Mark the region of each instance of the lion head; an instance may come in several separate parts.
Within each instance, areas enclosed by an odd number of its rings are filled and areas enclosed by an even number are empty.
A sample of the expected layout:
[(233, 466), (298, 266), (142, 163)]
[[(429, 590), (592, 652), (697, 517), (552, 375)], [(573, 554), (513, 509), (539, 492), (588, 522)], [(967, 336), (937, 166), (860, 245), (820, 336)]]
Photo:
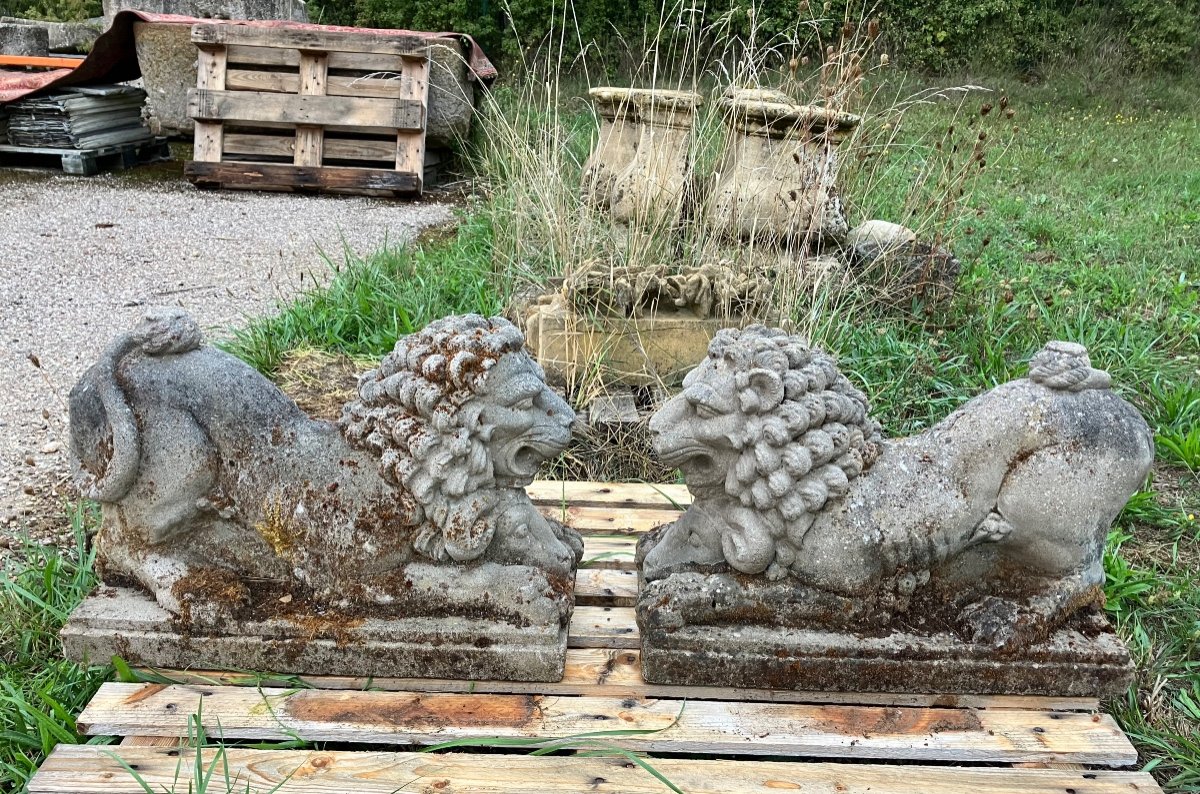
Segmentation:
[(531, 482), (541, 463), (567, 448), (575, 415), (565, 402), (545, 385), (543, 372), (524, 350), (522, 333), (505, 319), (469, 315), (433, 321), (423, 330), (400, 339), (378, 368), (364, 373), (359, 380), (359, 399), (346, 405), (340, 425), (348, 441), (379, 456), (383, 478), (409, 492), (416, 504), (411, 521), (420, 528), (414, 541), (417, 550), (434, 559), (475, 560), (487, 550), (498, 528), (513, 523), (512, 531), (524, 537), (542, 526), (521, 488)]
[[(649, 422), (662, 461), (681, 470), (701, 512), (705, 502), (714, 503), (725, 518), (716, 532), (724, 558), (734, 568), (745, 573), (767, 572), (772, 578), (785, 575), (808, 528), (827, 505), (845, 494), (850, 484), (880, 453), (880, 426), (868, 416), (868, 399), (841, 374), (831, 356), (780, 330), (755, 325), (741, 330), (720, 330), (710, 345), (707, 358), (685, 378), (683, 391), (660, 408)], [(692, 545), (703, 545), (703, 539), (692, 538)]]

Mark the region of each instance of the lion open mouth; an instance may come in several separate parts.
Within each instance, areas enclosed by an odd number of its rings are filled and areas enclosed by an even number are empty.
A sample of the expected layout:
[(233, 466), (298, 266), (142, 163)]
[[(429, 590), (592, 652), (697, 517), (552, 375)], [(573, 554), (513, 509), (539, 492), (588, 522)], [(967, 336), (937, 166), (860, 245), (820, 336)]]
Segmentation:
[(689, 445), (672, 449), (657, 449), (660, 459), (666, 466), (682, 470), (687, 478), (690, 484), (704, 484), (717, 479), (724, 480), (724, 472), (717, 472), (712, 448), (698, 445)]

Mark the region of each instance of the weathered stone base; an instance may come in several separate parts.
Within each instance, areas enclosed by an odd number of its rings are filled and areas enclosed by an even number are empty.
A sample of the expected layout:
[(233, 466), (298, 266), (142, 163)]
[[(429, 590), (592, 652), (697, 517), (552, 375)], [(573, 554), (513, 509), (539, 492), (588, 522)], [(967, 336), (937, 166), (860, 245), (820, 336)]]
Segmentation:
[(185, 626), (140, 589), (102, 586), (77, 608), (60, 634), (67, 658), (78, 661), (106, 662), (115, 654), (131, 664), (161, 668), (230, 670), (298, 674), (512, 680), (546, 682), (562, 680), (568, 622), (523, 627), (495, 620), (460, 617), (350, 618), (334, 613), (230, 622), (217, 631), (200, 632)]
[(859, 636), (849, 632), (750, 626), (685, 626), (672, 632), (642, 627), (643, 679), (649, 683), (802, 690), (958, 694), (1024, 694), (1107, 698), (1125, 693), (1135, 670), (1125, 647), (1106, 625), (1103, 617), (1096, 615), (1091, 630), (1061, 629), (1042, 642), (1016, 653), (1002, 654), (947, 633), (929, 635), (899, 632), (878, 636)]

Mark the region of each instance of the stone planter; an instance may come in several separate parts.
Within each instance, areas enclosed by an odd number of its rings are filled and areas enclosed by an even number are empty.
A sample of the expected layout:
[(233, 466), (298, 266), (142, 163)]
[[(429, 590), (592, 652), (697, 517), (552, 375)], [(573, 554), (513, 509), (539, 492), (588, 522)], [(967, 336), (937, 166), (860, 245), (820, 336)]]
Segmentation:
[(717, 318), (701, 318), (688, 311), (663, 310), (644, 317), (588, 317), (574, 309), (562, 295), (553, 295), (547, 302), (530, 306), (522, 319), (527, 344), (544, 371), (549, 382), (561, 385), (575, 385), (593, 376), (605, 383), (635, 386), (678, 385), (687, 371), (706, 355), (709, 343), (719, 329), (728, 325), (730, 321)]
[(678, 222), (691, 177), (690, 146), (695, 112), (702, 102), (702, 96), (690, 92), (647, 90), (631, 92), (631, 99), (637, 110), (640, 129), (636, 152), (626, 168), (614, 180), (610, 207), (612, 218), (619, 223), (649, 226), (672, 225)]
[[(137, 22), (134, 26), (135, 45), (148, 99), (150, 129), (156, 135), (190, 136), (194, 131), (194, 122), (187, 114), (187, 92), (196, 86), (197, 50), (190, 40), (190, 25)], [(469, 134), (474, 108), (474, 85), (470, 78), (462, 44), (457, 38), (446, 37), (430, 40), (430, 80), (426, 138), (428, 148), (452, 148)]]
[(611, 204), (614, 184), (618, 175), (626, 169), (634, 158), (640, 136), (637, 109), (631, 98), (635, 91), (627, 88), (598, 87), (590, 90), (589, 94), (600, 121), (600, 125), (596, 145), (585, 164), (581, 182), (581, 194), (585, 201), (598, 208), (607, 208)]
[(707, 217), (712, 226), (727, 237), (775, 244), (790, 249), (794, 244), (813, 238), (840, 241), (847, 232), (846, 216), (836, 188), (838, 146), (861, 121), (858, 117), (813, 106), (795, 105), (777, 91), (735, 90), (718, 101), (727, 113), (729, 136), (720, 179), (708, 204)]

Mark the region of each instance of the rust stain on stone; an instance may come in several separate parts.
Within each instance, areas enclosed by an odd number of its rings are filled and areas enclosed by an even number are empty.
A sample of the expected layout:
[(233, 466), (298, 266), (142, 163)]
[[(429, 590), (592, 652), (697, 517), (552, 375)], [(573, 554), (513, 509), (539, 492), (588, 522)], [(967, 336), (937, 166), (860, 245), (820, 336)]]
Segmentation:
[(140, 702), (153, 696), (167, 688), (165, 684), (150, 684), (131, 695), (124, 700), (124, 705), (131, 705)]
[(867, 737), (880, 734), (901, 735), (925, 735), (956, 731), (968, 732), (981, 730), (981, 724), (978, 716), (973, 710), (957, 709), (877, 707), (877, 708), (833, 706), (824, 706), (817, 709), (816, 725), (822, 729), (845, 734), (861, 735)]
[(315, 722), (339, 722), (363, 724), (379, 724), (416, 731), (448, 728), (495, 728), (499, 727), (532, 728), (543, 719), (538, 697), (530, 695), (483, 696), (435, 695), (414, 695), (406, 697), (331, 699), (325, 696), (300, 696), (289, 699), (286, 709), (294, 719)]

